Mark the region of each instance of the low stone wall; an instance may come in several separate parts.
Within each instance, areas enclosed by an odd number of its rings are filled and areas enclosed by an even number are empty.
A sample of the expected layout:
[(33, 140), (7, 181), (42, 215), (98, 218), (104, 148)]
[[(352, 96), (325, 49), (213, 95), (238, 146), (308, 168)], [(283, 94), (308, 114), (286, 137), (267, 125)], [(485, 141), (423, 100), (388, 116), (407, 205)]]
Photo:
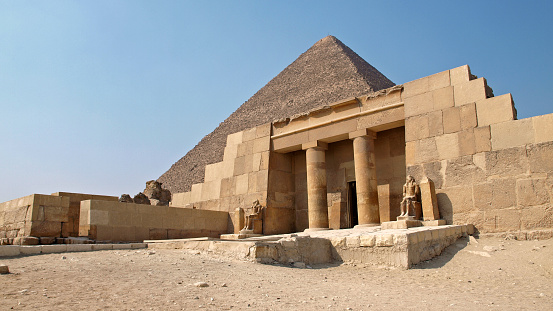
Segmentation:
[(81, 201), (79, 231), (79, 235), (88, 237), (95, 240), (104, 241), (134, 241), (187, 238), (194, 237), (217, 237), (221, 234), (227, 233), (227, 225), (229, 216), (227, 212), (163, 206), (155, 206), (139, 204), (93, 200)]
[[(0, 237), (2, 244), (39, 244), (39, 237), (64, 237), (62, 227), (70, 220), (68, 218), (70, 201), (68, 197), (53, 196), (37, 194), (33, 194), (28, 196), (2, 203), (0, 203)], [(35, 237), (32, 240), (27, 237)], [(26, 242), (21, 240), (26, 238)]]
[(64, 223), (62, 229), (64, 237), (77, 237), (79, 232), (79, 224), (80, 206), (80, 202), (84, 200), (93, 200), (114, 201), (118, 201), (118, 197), (112, 196), (98, 195), (77, 193), (61, 192), (51, 193), (52, 196), (58, 196), (69, 197), (69, 201), (68, 222)]

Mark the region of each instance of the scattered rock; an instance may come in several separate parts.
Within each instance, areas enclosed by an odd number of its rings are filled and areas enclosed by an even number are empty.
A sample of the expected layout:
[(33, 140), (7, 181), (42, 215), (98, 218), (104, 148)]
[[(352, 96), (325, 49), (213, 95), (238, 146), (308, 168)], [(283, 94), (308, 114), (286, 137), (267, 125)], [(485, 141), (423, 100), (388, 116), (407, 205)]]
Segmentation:
[(293, 265), (295, 268), (305, 268), (306, 266), (307, 265), (303, 262), (294, 262)]
[(65, 256), (63, 256), (62, 255), (61, 260), (65, 260), (68, 258)]
[(493, 252), (498, 251), (498, 248), (493, 246), (485, 246), (484, 245), (483, 250), (489, 252)]
[(194, 286), (199, 287), (209, 287), (209, 285), (205, 282), (196, 282), (195, 284), (194, 282)]
[(478, 241), (473, 237), (475, 236), (469, 236), (469, 243), (472, 244), (478, 244)]
[(146, 187), (143, 193), (150, 199), (151, 205), (160, 206), (168, 206), (171, 199), (171, 191), (162, 188), (162, 183), (154, 180), (149, 180), (151, 181), (146, 182)]
[(151, 204), (149, 199), (144, 193), (140, 192), (133, 198), (134, 203), (137, 204), (145, 204), (149, 205)]
[(40, 243), (40, 239), (36, 237), (25, 236), (23, 237), (17, 237), (13, 239), (13, 244), (16, 245), (39, 245)]
[(119, 197), (119, 202), (128, 203), (134, 203), (133, 199), (132, 198), (129, 194), (122, 194), (120, 198)]
[(7, 265), (1, 264), (0, 265), (0, 274), (9, 274), (9, 267)]
[(220, 286), (223, 287), (227, 287), (227, 285), (228, 284), (224, 283)]

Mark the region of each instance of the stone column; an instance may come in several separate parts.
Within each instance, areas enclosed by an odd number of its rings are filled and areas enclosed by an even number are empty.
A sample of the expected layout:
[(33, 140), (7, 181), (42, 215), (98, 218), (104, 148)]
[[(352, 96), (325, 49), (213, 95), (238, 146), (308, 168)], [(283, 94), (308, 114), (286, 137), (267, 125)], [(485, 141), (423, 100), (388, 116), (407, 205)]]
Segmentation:
[(327, 150), (327, 144), (320, 142), (314, 142), (312, 143), (303, 144), (303, 148), (306, 152), (307, 187), (308, 203), (308, 212), (309, 230), (314, 230), (329, 229), (327, 197), (326, 167), (325, 154), (325, 150)]
[(378, 195), (376, 174), (375, 159), (374, 140), (376, 137), (376, 133), (366, 129), (348, 134), (353, 141), (354, 159), (356, 183), (357, 203), (359, 226), (376, 226), (380, 225)]

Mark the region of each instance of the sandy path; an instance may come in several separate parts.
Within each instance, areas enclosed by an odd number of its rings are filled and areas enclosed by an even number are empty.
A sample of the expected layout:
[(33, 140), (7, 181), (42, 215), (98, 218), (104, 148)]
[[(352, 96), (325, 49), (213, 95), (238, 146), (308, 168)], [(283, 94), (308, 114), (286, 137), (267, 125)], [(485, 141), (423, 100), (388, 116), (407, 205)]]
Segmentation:
[[(407, 270), (349, 264), (317, 266), (310, 269), (300, 269), (274, 265), (262, 265), (231, 258), (218, 257), (178, 250), (130, 250), (54, 254), (1, 259), (1, 263), (9, 265), (11, 274), (0, 276), (0, 310), (67, 310), (71, 309), (90, 310), (186, 310), (197, 309), (220, 310), (345, 310), (440, 310), (553, 310), (553, 240), (539, 241), (506, 241), (488, 237), (472, 245), (463, 240), (450, 247), (438, 258), (418, 265), (415, 269)], [(200, 288), (192, 285), (199, 281), (207, 282), (210, 287)]]

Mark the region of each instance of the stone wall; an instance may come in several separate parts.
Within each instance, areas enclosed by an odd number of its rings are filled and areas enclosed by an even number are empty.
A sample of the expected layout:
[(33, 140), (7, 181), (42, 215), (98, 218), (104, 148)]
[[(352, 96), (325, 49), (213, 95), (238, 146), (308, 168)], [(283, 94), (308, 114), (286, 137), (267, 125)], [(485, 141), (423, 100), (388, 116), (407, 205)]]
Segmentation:
[(173, 239), (197, 237), (217, 237), (227, 231), (228, 213), (226, 212), (171, 207), (97, 200), (87, 200), (81, 202), (79, 232), (81, 236), (87, 236), (92, 239), (102, 241), (141, 241), (151, 239)]
[(51, 193), (52, 196), (58, 196), (69, 197), (69, 202), (68, 221), (65, 223), (63, 223), (62, 231), (64, 236), (71, 237), (77, 237), (79, 232), (79, 226), (80, 204), (81, 201), (94, 199), (95, 200), (114, 201), (118, 201), (118, 197), (113, 196), (97, 195), (76, 193), (62, 192)]
[(37, 194), (33, 194), (28, 196), (2, 203), (0, 203), (0, 237), (9, 244), (14, 243), (14, 239), (24, 237), (67, 237), (67, 231), (62, 230), (69, 221), (69, 209), (70, 201), (68, 197), (62, 197)]
[(553, 136), (553, 114), (517, 120), (513, 100), (510, 94), (494, 97), (483, 78), (474, 78), (467, 65), (404, 84), (403, 96), (405, 107), (405, 128), (407, 173), (419, 180), (425, 175), (435, 182), (441, 216), (451, 224), (473, 223), (480, 232), (502, 232), (551, 228), (553, 224)]
[(173, 194), (171, 206), (182, 207), (193, 207), (199, 209), (223, 211), (230, 213), (228, 232), (233, 232), (241, 229), (234, 222), (234, 213), (237, 208), (249, 207), (256, 199), (265, 207), (267, 203), (267, 192), (269, 173), (269, 166), (271, 123), (228, 135), (222, 162), (206, 165), (204, 183), (194, 184), (189, 192)]

